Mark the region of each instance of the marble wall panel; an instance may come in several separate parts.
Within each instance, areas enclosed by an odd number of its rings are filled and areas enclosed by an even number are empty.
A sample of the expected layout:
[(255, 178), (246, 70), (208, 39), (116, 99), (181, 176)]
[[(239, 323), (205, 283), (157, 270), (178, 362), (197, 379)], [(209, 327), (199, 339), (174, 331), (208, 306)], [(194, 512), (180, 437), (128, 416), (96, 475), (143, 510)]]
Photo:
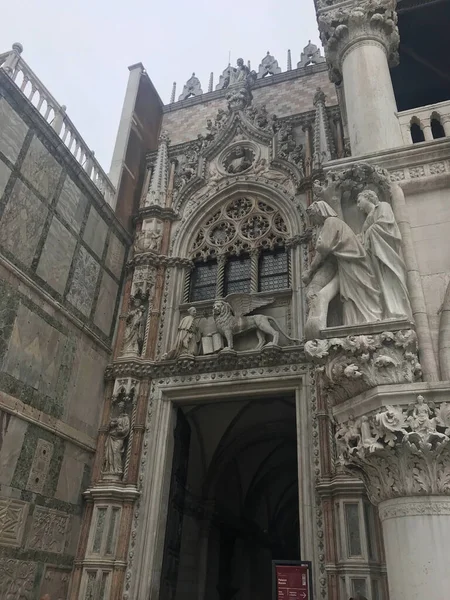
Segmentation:
[(102, 256), (108, 229), (107, 225), (93, 206), (91, 206), (83, 238), (88, 245), (99, 258)]
[(69, 177), (66, 177), (56, 207), (57, 210), (75, 231), (79, 233), (83, 221), (87, 205), (87, 201), (86, 197), (76, 185)]
[(56, 160), (45, 147), (38, 138), (34, 137), (22, 165), (21, 172), (34, 187), (47, 199), (51, 199), (54, 195), (61, 171), (61, 167)]
[(75, 355), (70, 375), (65, 413), (62, 418), (70, 425), (93, 437), (97, 435), (103, 398), (104, 384), (103, 375), (107, 362), (107, 358), (96, 351), (81, 338), (77, 344)]
[(10, 485), (12, 480), (17, 463), (22, 447), (27, 427), (27, 423), (21, 419), (10, 414), (0, 410), (0, 485)]
[(7, 183), (11, 174), (11, 170), (9, 168), (5, 163), (0, 160), (0, 197), (2, 196)]
[(63, 294), (66, 284), (76, 244), (76, 239), (64, 226), (56, 217), (53, 217), (44, 245), (37, 269), (36, 273), (50, 285), (54, 289), (61, 294)]
[(30, 491), (41, 494), (43, 492), (49, 472), (54, 449), (54, 445), (50, 442), (42, 439), (38, 439), (26, 487)]
[(27, 538), (27, 548), (34, 550), (41, 550), (58, 554), (62, 554), (64, 552), (68, 538), (70, 534), (70, 515), (42, 506), (35, 506), (32, 521), (31, 530)]
[(119, 280), (121, 277), (125, 254), (125, 247), (121, 241), (115, 235), (111, 233), (107, 252), (105, 261), (105, 265)]
[(22, 561), (9, 558), (0, 558), (0, 598), (10, 600), (33, 600), (34, 596), (34, 584), (38, 563), (27, 561)]
[(56, 498), (65, 502), (76, 504), (81, 501), (81, 487), (85, 466), (91, 462), (91, 456), (86, 452), (69, 443), (66, 443), (64, 455), (61, 466), (55, 497)]
[(118, 288), (117, 284), (104, 270), (103, 272), (100, 290), (94, 319), (94, 323), (108, 336), (110, 334), (112, 319), (116, 303)]
[(31, 264), (48, 213), (47, 209), (25, 184), (17, 179), (1, 219), (0, 226), (2, 234), (0, 240), (0, 244), (27, 266)]
[(48, 594), (51, 600), (64, 600), (67, 598), (71, 573), (71, 569), (57, 566), (47, 565), (42, 578), (39, 596), (41, 598)]
[(19, 153), (24, 141), (28, 127), (4, 98), (0, 98), (0, 150), (12, 163), (16, 162)]
[(89, 316), (91, 310), (100, 269), (100, 265), (95, 260), (83, 247), (80, 247), (76, 259), (72, 281), (67, 298), (72, 305), (79, 310), (86, 316)]
[(31, 311), (24, 305), (19, 305), (16, 318), (4, 361), (3, 370), (20, 381), (48, 395), (53, 396), (57, 385), (59, 372), (64, 356), (64, 348), (67, 340), (66, 336), (54, 328), (35, 313)]
[(27, 517), (29, 508), (29, 504), (17, 499), (0, 497), (0, 546), (7, 546), (18, 547), (21, 545)]

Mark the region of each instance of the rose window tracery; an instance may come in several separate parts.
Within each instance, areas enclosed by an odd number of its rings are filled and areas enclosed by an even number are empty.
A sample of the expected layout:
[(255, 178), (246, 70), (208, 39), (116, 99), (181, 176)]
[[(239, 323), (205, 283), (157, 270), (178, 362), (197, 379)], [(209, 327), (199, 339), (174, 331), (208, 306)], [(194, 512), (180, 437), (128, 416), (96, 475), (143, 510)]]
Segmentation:
[(272, 249), (283, 246), (289, 234), (287, 226), (281, 214), (273, 207), (264, 201), (250, 197), (241, 197), (231, 200), (222, 206), (222, 208), (206, 219), (199, 231), (191, 248), (191, 257), (195, 260), (201, 259), (206, 260), (223, 254), (238, 255), (258, 247)]

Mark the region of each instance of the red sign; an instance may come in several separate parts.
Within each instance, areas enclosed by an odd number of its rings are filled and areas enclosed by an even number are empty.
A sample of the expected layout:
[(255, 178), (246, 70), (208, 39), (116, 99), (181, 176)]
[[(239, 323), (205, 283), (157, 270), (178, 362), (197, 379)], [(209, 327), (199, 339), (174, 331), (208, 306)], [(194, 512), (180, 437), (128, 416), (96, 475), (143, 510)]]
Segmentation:
[(277, 600), (309, 600), (309, 579), (308, 566), (304, 565), (275, 565), (276, 578)]

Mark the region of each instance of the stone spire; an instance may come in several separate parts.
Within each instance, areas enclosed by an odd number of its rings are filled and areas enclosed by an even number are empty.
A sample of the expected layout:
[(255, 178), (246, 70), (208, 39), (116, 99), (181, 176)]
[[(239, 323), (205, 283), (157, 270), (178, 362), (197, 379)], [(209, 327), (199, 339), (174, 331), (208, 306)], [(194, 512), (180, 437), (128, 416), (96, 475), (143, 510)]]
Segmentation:
[(213, 90), (213, 84), (214, 76), (213, 72), (211, 72), (208, 86), (208, 92), (212, 92)]
[(173, 82), (172, 90), (170, 99), (170, 103), (174, 103), (175, 102), (176, 86), (176, 82)]
[(159, 139), (159, 144), (155, 167), (152, 176), (149, 189), (146, 197), (145, 206), (156, 205), (163, 207), (165, 206), (168, 183), (169, 166), (168, 151), (168, 145), (170, 141), (166, 132), (162, 132)]
[(288, 49), (287, 54), (287, 71), (288, 71), (292, 70), (292, 66), (291, 51), (292, 50)]
[(326, 112), (325, 99), (325, 95), (321, 88), (318, 88), (314, 97), (315, 115), (313, 146), (313, 169), (316, 170), (320, 168), (325, 163), (331, 160), (333, 152), (333, 142), (329, 125), (328, 117)]

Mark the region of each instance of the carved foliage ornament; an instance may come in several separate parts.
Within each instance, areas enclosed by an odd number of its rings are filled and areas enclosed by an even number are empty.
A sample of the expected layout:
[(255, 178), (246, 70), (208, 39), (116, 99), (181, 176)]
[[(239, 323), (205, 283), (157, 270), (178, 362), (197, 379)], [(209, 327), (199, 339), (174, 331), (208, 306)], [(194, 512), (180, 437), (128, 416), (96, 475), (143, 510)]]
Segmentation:
[(332, 81), (341, 81), (341, 63), (346, 50), (350, 44), (361, 39), (376, 39), (384, 46), (390, 65), (395, 66), (398, 62), (398, 53), (399, 35), (397, 25), (397, 16), (395, 10), (396, 0), (366, 0), (353, 5), (330, 10), (319, 15), (318, 20), (321, 40), (326, 51), (330, 67), (330, 74)]
[(205, 259), (223, 254), (231, 254), (238, 255), (242, 252), (247, 252), (254, 247), (268, 248), (272, 249), (277, 246), (282, 246), (288, 237), (288, 231), (285, 221), (277, 210), (262, 200), (248, 197), (242, 197), (230, 201), (224, 205), (216, 212), (204, 221), (194, 242), (191, 255), (193, 259)]
[(426, 402), (422, 396), (418, 396), (416, 402), (406, 408), (398, 406), (386, 406), (376, 414), (366, 415), (356, 421), (351, 415), (347, 421), (339, 426), (335, 436), (341, 462), (348, 470), (361, 476), (365, 480), (370, 500), (376, 504), (382, 501), (401, 496), (450, 494), (450, 405), (444, 402), (438, 407), (432, 402)]
[(317, 365), (316, 371), (319, 375), (319, 380), (323, 390), (333, 404), (338, 404), (352, 397), (376, 386), (380, 385), (400, 383), (412, 383), (421, 378), (421, 370), (417, 354), (417, 336), (413, 330), (403, 330), (395, 332), (388, 331), (375, 335), (357, 335), (344, 338), (320, 339), (311, 340), (305, 343), (305, 351), (306, 357)]

